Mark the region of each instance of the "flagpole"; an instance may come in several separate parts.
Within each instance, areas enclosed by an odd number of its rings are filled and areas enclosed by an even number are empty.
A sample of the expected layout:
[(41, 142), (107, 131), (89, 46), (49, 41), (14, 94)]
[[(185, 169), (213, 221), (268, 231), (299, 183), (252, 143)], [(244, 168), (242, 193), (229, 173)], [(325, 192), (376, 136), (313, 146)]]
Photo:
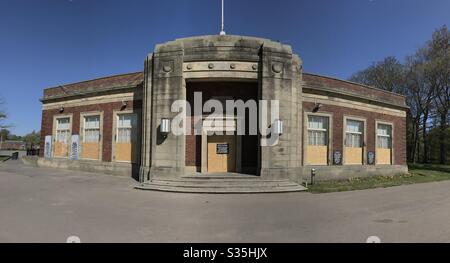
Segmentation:
[(224, 30), (224, 0), (221, 1), (222, 5), (222, 13), (221, 26), (221, 30), (220, 35), (226, 35), (226, 32)]

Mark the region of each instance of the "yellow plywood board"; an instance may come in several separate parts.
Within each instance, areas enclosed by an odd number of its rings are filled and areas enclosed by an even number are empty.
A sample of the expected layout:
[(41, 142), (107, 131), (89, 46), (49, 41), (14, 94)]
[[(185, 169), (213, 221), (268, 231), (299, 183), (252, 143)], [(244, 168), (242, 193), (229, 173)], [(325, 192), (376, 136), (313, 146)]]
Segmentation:
[(121, 162), (131, 162), (133, 159), (132, 148), (132, 144), (130, 143), (117, 143), (115, 146), (115, 160)]
[(68, 144), (59, 142), (55, 142), (54, 147), (54, 157), (59, 158), (67, 158), (68, 156)]
[[(208, 138), (208, 172), (212, 173), (236, 172), (236, 140), (235, 136), (212, 136)], [(229, 144), (229, 154), (217, 154), (217, 144)]]
[(306, 157), (306, 163), (309, 165), (328, 165), (328, 147), (326, 146), (307, 146)]
[(81, 158), (84, 159), (98, 160), (100, 157), (100, 147), (99, 143), (82, 143), (82, 148), (81, 146), (82, 151), (81, 154)]
[(357, 148), (349, 147), (345, 147), (345, 151), (344, 156), (345, 160), (345, 164), (348, 164), (361, 165), (363, 161), (363, 148)]
[(390, 165), (391, 163), (391, 149), (389, 149), (377, 148), (376, 153), (377, 164), (381, 164)]

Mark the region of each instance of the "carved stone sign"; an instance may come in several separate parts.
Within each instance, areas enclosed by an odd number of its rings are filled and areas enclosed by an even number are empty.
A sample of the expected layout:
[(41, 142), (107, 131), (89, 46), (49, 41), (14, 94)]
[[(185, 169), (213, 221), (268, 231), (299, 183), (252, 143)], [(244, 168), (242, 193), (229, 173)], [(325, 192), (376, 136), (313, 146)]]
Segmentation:
[(229, 154), (229, 144), (217, 144), (216, 150), (216, 154)]
[(368, 165), (374, 165), (375, 163), (375, 152), (371, 152), (373, 151), (369, 152), (368, 151), (367, 157), (367, 161)]
[(333, 161), (334, 165), (341, 165), (342, 163), (342, 155), (341, 151), (334, 151), (333, 157)]

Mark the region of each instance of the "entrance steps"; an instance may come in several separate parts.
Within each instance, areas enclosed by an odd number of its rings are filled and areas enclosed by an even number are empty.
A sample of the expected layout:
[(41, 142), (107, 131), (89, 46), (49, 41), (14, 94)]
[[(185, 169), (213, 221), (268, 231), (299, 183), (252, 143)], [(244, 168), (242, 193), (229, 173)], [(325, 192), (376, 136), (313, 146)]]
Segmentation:
[(210, 176), (189, 176), (178, 178), (167, 179), (159, 178), (142, 184), (136, 187), (137, 189), (144, 190), (164, 191), (168, 192), (191, 193), (224, 194), (255, 193), (281, 193), (305, 191), (307, 188), (286, 179), (274, 180), (267, 180), (254, 176), (228, 176), (212, 175)]

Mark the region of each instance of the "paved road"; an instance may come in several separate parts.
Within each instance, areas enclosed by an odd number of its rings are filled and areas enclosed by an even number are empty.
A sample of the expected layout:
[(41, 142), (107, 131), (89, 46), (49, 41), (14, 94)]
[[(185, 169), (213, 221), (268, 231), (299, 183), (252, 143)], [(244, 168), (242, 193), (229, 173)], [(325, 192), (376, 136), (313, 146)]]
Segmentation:
[(357, 242), (364, 242), (370, 236), (377, 235), (385, 242), (450, 242), (450, 182), (433, 183), (372, 190), (317, 195), (306, 193), (255, 195), (204, 195), (138, 191), (133, 189), (134, 183), (132, 179), (53, 169), (28, 167), (11, 161), (0, 165), (0, 242), (64, 242), (68, 236), (75, 235), (80, 237), (82, 242)]

